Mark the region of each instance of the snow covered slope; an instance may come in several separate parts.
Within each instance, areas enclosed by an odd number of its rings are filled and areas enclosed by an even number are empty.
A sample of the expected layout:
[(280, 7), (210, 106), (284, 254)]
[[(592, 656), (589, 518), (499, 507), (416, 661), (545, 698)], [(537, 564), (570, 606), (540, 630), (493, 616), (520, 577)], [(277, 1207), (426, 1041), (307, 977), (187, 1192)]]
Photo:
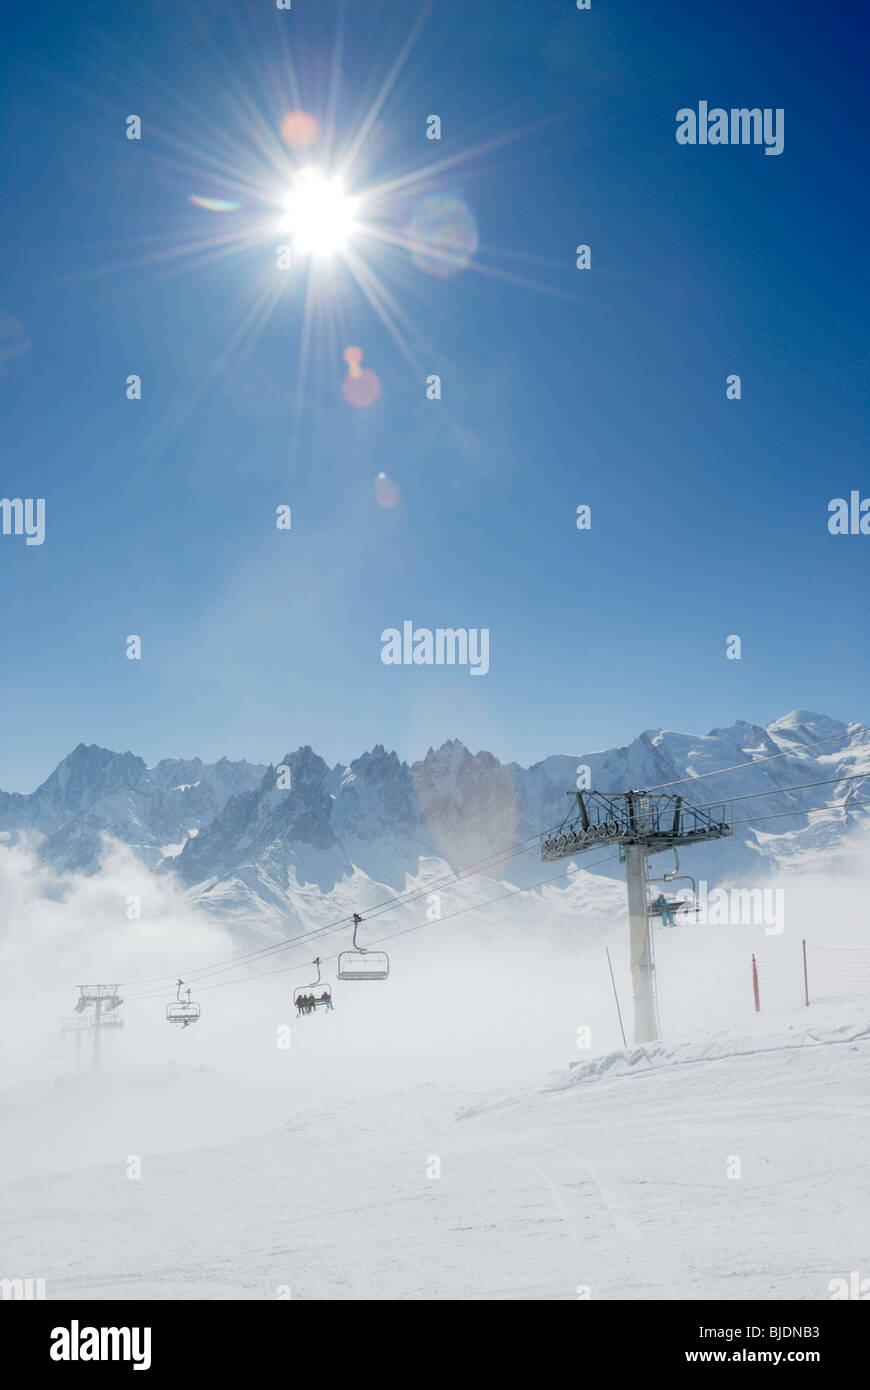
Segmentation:
[[(227, 1115), (241, 1106), (237, 1084), (193, 1068), (173, 1077), (122, 1073), (104, 1079), (100, 1115), (120, 1117), (103, 1165), (0, 1183), (4, 1273), (46, 1278), (48, 1298), (145, 1299), (578, 1299), (827, 1299), (831, 1280), (870, 1270), (870, 1102), (866, 1082), (870, 1050), (870, 1011), (855, 1004), (802, 1010), (716, 1036), (703, 1035), (599, 1058), (518, 1090), (428, 1081), (377, 1094), (358, 1072), (353, 1093), (312, 1108), (287, 1100), (287, 1123), (259, 1136), (250, 1133), (251, 1096), (247, 1096), (246, 1138), (192, 1151), (199, 1116)], [(97, 1099), (74, 1089), (17, 1098), (18, 1156), (28, 1105), (34, 1133), (63, 1127), (68, 1109)], [(157, 1151), (167, 1134), (156, 1125), (154, 1099), (178, 1115), (176, 1152)], [(264, 1117), (299, 1087), (299, 1077), (258, 1100)], [(130, 1150), (142, 1156), (142, 1179), (127, 1179)], [(7, 1122), (12, 1103), (8, 1092), (0, 1101)]]

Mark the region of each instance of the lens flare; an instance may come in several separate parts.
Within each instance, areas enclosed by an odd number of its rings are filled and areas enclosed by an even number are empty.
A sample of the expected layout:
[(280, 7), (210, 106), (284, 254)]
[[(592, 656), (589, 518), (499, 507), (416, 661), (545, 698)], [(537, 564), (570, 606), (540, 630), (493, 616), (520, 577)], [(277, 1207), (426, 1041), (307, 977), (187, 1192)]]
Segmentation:
[(237, 210), (241, 208), (241, 203), (236, 201), (206, 197), (202, 197), (198, 195), (190, 195), (189, 201), (196, 206), (205, 210), (216, 212), (227, 212)]
[[(449, 864), (456, 867), (498, 854), (500, 847), (516, 843), (519, 820), (519, 798), (514, 776), (509, 767), (493, 767), (492, 755), (484, 751), (473, 754), (459, 743), (442, 746), (434, 763), (431, 749), (426, 758), (411, 768), (417, 806), (431, 838)], [(439, 763), (447, 758), (450, 779), (462, 798), (463, 814), (459, 817), (451, 809), (450, 799), (433, 795), (433, 778), (440, 778)], [(456, 717), (457, 695), (454, 690), (449, 697), (429, 695), (427, 717), (432, 720), (438, 712), (444, 721)], [(498, 868), (491, 871), (497, 876)]]
[(343, 355), (345, 361), (348, 365), (348, 372), (343, 381), (342, 390), (345, 399), (350, 405), (361, 408), (372, 405), (380, 393), (380, 383), (376, 373), (360, 365), (363, 358), (362, 350), (358, 347), (352, 346), (346, 349)]
[(391, 508), (396, 506), (401, 498), (401, 492), (399, 484), (382, 472), (377, 475), (374, 481), (374, 493), (377, 504), (384, 508)]
[(414, 262), (427, 273), (445, 279), (466, 268), (470, 263), (479, 246), (478, 231), (473, 214), (461, 198), (445, 193), (428, 196), (415, 209), (406, 234)]
[(318, 123), (315, 117), (309, 112), (299, 109), (295, 109), (287, 114), (282, 121), (280, 131), (282, 140), (292, 148), (304, 148), (316, 142), (319, 132)]

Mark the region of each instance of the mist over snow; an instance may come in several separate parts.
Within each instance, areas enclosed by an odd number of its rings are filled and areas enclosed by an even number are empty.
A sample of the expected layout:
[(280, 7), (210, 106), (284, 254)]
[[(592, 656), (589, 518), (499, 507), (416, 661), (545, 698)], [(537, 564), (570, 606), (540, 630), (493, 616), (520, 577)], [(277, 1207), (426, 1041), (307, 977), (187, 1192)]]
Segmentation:
[[(625, 750), (553, 759), (525, 772), (452, 742), (411, 769), (383, 749), (332, 771), (308, 748), (287, 755), (293, 790), (277, 790), (274, 769), (213, 772), (198, 762), (164, 768), (162, 788), (140, 759), (79, 748), (33, 805), (8, 804), (0, 838), (0, 1200), (6, 1260), (47, 1274), (51, 1297), (267, 1298), (289, 1280), (303, 1297), (568, 1297), (588, 1277), (602, 1297), (769, 1296), (770, 1281), (800, 1297), (824, 1297), (825, 1278), (870, 1256), (864, 1055), (870, 1036), (870, 996), (754, 1013), (750, 959), (775, 963), (801, 946), (869, 949), (867, 821), (860, 804), (869, 747), (857, 729), (797, 713), (761, 731), (747, 724), (703, 737), (647, 733)], [(768, 890), (783, 906), (777, 923), (686, 921), (653, 927), (663, 1042), (633, 1047), (625, 872), (608, 846), (557, 865), (541, 864), (536, 832), (558, 822), (580, 763), (607, 789), (672, 780), (774, 752), (787, 755), (692, 786), (743, 796), (764, 815), (825, 804), (829, 811), (735, 827), (734, 839), (681, 852), (681, 871), (714, 889)], [(57, 1036), (84, 983), (118, 984), (124, 1027), (104, 1030), (100, 1073), (91, 1070), (92, 1034)], [(781, 1202), (781, 1174), (821, 1214), (833, 1154), (847, 1155), (853, 1183), (840, 1217), (806, 1221), (787, 1246), (794, 1216)], [(388, 981), (337, 982), (335, 955), (352, 944), (348, 916), (362, 914), (361, 941), (390, 951)], [(334, 1011), (297, 1019), (292, 989), (312, 981), (316, 954), (333, 991)], [(745, 1152), (749, 1171), (738, 1219), (722, 1188), (722, 1153)], [(180, 976), (203, 1008), (198, 1024), (180, 1031), (165, 1021)], [(123, 1250), (103, 1242), (85, 1265), (76, 1254), (83, 1231), (123, 1221)], [(806, 1153), (806, 1088), (826, 1098), (827, 1120)], [(777, 1124), (759, 1129), (746, 1118), (753, 1094), (776, 1096)], [(609, 950), (629, 1045), (623, 1045), (605, 948)], [(654, 1207), (637, 1208), (638, 1185), (657, 1194)], [(651, 857), (653, 874), (673, 868), (671, 853)], [(350, 1213), (352, 1239), (336, 1213), (337, 1192)], [(200, 786), (198, 825), (183, 798)], [(443, 1182), (426, 1179), (433, 1155), (443, 1164)], [(779, 794), (776, 789), (819, 780), (826, 786)], [(142, 1162), (142, 1182), (128, 1180), (130, 1160)], [(481, 872), (455, 876), (478, 856)]]
[[(81, 983), (119, 983), (125, 1028), (103, 1035), (104, 1072), (148, 1076), (153, 1067), (197, 1068), (206, 1090), (224, 1076), (246, 1091), (269, 1091), (268, 1116), (286, 1118), (298, 1105), (422, 1082), (476, 1081), (485, 1086), (517, 1082), (623, 1046), (604, 947), (610, 950), (624, 1021), (630, 1041), (631, 1004), (624, 881), (602, 879), (572, 865), (563, 884), (491, 901), (514, 885), (475, 877), (441, 890), (443, 920), (426, 920), (427, 895), (364, 925), (364, 940), (381, 940), (391, 956), (388, 982), (335, 982), (335, 957), (352, 939), (347, 925), (309, 942), (286, 946), (271, 935), (240, 941), (187, 896), (177, 877), (147, 868), (126, 846), (111, 845), (97, 874), (60, 871), (43, 863), (32, 841), (0, 846), (0, 892), (6, 908), (0, 940), (0, 1032), (4, 1086), (37, 1081), (77, 1086), (74, 1037), (56, 1038), (61, 1017), (71, 1016)], [(752, 1015), (751, 956), (774, 962), (801, 944), (870, 948), (866, 919), (870, 874), (862, 838), (839, 848), (837, 874), (818, 868), (792, 869), (752, 884), (784, 895), (783, 932), (756, 925), (693, 923), (653, 928), (664, 1036), (739, 1025)], [(309, 961), (323, 956), (323, 977), (334, 985), (335, 1013), (297, 1021), (291, 991), (315, 976)], [(163, 1018), (179, 975), (191, 984), (204, 1016), (196, 1027), (176, 1032)], [(292, 1050), (282, 1053), (275, 1040), (281, 1025), (291, 1025)], [(126, 920), (130, 894), (142, 900), (142, 920)], [(579, 1027), (591, 1028), (591, 1049), (577, 1051)], [(235, 965), (238, 955), (272, 945), (280, 948)], [(231, 1115), (223, 1114), (220, 1129), (235, 1132)], [(83, 1038), (84, 1060), (90, 1062), (91, 1035)], [(360, 899), (349, 893), (344, 910)]]
[[(260, 1073), (276, 1060), (275, 1028), (291, 1019), (292, 987), (314, 977), (308, 962), (321, 955), (324, 978), (334, 979), (336, 954), (350, 945), (350, 929), (329, 930), (358, 910), (365, 920), (361, 940), (392, 953), (389, 982), (337, 985), (335, 1015), (293, 1024), (299, 1048), (317, 1038), (310, 1065), (332, 1075), (345, 1052), (370, 1060), (377, 1076), (466, 1067), (505, 1079), (571, 1060), (578, 1026), (589, 1025), (596, 1054), (621, 1044), (604, 947), (609, 945), (626, 1026), (630, 1028), (625, 882), (616, 851), (592, 851), (560, 865), (541, 864), (536, 835), (564, 817), (579, 767), (588, 765), (593, 787), (654, 786), (690, 776), (705, 779), (678, 786), (695, 802), (749, 796), (726, 806), (736, 823), (732, 839), (683, 852), (680, 869), (711, 888), (768, 889), (783, 896), (782, 934), (757, 925), (688, 923), (654, 931), (664, 1032), (730, 1024), (751, 1006), (750, 955), (775, 959), (800, 943), (864, 946), (868, 819), (861, 803), (870, 785), (870, 744), (861, 729), (821, 715), (795, 710), (763, 728), (742, 722), (704, 736), (648, 731), (622, 749), (552, 758), (527, 770), (451, 742), (410, 767), (382, 747), (332, 771), (307, 747), (272, 765), (171, 759), (149, 768), (137, 757), (80, 745), (32, 795), (0, 795), (0, 975), (4, 1068), (10, 1078), (68, 1069), (74, 1041), (54, 1042), (59, 1018), (71, 1015), (81, 983), (120, 983), (125, 1028), (105, 1037), (105, 1065), (146, 1065), (158, 1059)], [(203, 1024), (176, 1035), (162, 1017), (180, 975), (204, 1008)], [(674, 868), (670, 853), (650, 859), (656, 875)], [(781, 811), (826, 805), (822, 814), (780, 816)], [(276, 786), (277, 766), (292, 770), (289, 790)], [(453, 871), (486, 858), (480, 872), (457, 878)], [(758, 765), (717, 772), (760, 757)]]

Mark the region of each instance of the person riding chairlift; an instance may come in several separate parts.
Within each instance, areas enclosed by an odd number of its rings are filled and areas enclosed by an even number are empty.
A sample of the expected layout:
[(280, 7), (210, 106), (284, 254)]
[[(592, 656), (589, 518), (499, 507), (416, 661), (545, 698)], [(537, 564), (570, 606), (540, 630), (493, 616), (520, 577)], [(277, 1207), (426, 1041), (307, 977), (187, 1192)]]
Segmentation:
[(661, 891), (653, 903), (653, 907), (660, 912), (662, 925), (675, 926), (675, 921), (672, 909), (670, 904)]

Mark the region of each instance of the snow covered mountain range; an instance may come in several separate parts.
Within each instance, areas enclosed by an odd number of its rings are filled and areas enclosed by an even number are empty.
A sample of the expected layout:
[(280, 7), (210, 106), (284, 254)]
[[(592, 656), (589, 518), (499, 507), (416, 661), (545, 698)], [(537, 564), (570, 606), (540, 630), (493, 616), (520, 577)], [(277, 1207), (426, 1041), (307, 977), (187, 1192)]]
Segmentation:
[[(733, 839), (690, 852), (697, 858), (688, 871), (713, 883), (771, 872), (812, 856), (836, 854), (851, 831), (866, 827), (870, 793), (870, 732), (822, 715), (797, 710), (763, 727), (741, 721), (703, 736), (667, 731), (646, 731), (626, 746), (597, 752), (551, 756), (529, 768), (501, 763), (488, 752), (474, 753), (452, 740), (410, 766), (380, 745), (345, 766), (330, 767), (308, 746), (300, 747), (269, 767), (242, 762), (166, 759), (150, 768), (136, 755), (79, 745), (33, 794), (0, 793), (0, 836), (7, 842), (23, 831), (39, 835), (41, 857), (61, 870), (95, 873), (108, 838), (124, 843), (153, 868), (177, 873), (193, 900), (210, 912), (249, 926), (311, 921), (391, 896), (525, 841), (562, 821), (581, 765), (590, 767), (592, 788), (607, 791), (652, 787), (759, 759), (765, 760), (676, 788), (696, 804), (752, 796), (728, 809), (736, 823)], [(526, 886), (548, 877), (533, 843), (528, 850), (487, 869), (489, 883)], [(617, 889), (605, 880), (595, 890), (584, 872), (546, 892), (572, 897), (582, 879), (585, 894)], [(832, 808), (814, 816), (782, 814), (810, 807)]]

